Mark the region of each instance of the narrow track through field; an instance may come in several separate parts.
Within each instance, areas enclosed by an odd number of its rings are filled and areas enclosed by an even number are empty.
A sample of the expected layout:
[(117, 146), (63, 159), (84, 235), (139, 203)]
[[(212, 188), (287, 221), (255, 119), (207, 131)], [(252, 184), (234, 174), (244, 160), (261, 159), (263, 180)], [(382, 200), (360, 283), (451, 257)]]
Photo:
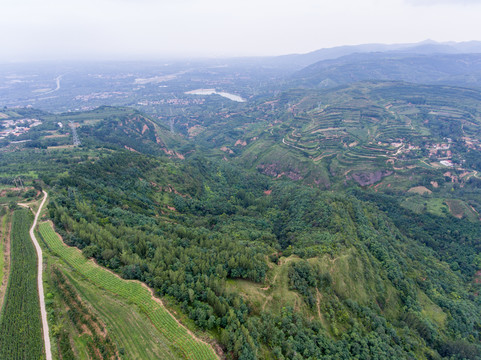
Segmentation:
[(34, 231), (40, 214), (47, 199), (48, 194), (43, 190), (44, 197), (35, 216), (34, 221), (30, 230), (30, 236), (35, 247), (37, 254), (38, 262), (38, 266), (37, 283), (39, 296), (41, 316), (42, 322), (42, 329), (44, 340), (46, 360), (52, 360), (51, 345), (50, 343), (49, 330), (47, 319), (47, 315), (45, 303), (43, 284), (43, 255), (42, 250), (35, 236)]

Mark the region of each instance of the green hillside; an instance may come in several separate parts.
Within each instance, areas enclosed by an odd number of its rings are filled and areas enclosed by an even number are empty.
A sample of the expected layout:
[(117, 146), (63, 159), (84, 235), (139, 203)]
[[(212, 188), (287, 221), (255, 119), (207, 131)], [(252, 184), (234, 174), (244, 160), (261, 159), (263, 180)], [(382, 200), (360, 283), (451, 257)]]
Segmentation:
[[(173, 134), (158, 120), (131, 109), (103, 107), (86, 113), (36, 114), (44, 122), (32, 130), (33, 141), (1, 143), (0, 180), (9, 190), (3, 194), (7, 203), (14, 199), (13, 184), (20, 178), (29, 186), (48, 189), (51, 200), (46, 214), (67, 245), (78, 247), (84, 255), (62, 245), (49, 229), (51, 250), (67, 263), (51, 264), (50, 276), (71, 285), (85, 302), (99, 303), (94, 312), (106, 323), (115, 322), (108, 331), (114, 342), (128, 344), (125, 334), (119, 333), (126, 319), (112, 319), (112, 308), (127, 306), (150, 316), (141, 299), (119, 291), (124, 285), (111, 289), (109, 280), (131, 285), (94, 267), (87, 257), (127, 280), (141, 280), (166, 302), (174, 314), (206, 339), (214, 339), (225, 359), (478, 359), (481, 355), (481, 305), (479, 298), (481, 184), (478, 176), (480, 92), (468, 89), (387, 82), (366, 82), (327, 91), (292, 90), (229, 109), (192, 118), (186, 109), (184, 133)], [(172, 350), (172, 357), (189, 357), (166, 343), (174, 338), (154, 320), (161, 344)], [(144, 333), (123, 354), (141, 354), (140, 339), (153, 339)], [(72, 145), (72, 126), (59, 127), (58, 122), (72, 123), (82, 144)], [(107, 306), (105, 301), (118, 295), (120, 302)], [(82, 350), (81, 340), (74, 347)]]
[[(93, 163), (86, 163), (60, 179), (54, 188), (55, 200), (50, 206), (50, 214), (67, 242), (83, 248), (83, 253), (128, 278), (145, 281), (161, 295), (172, 297), (197, 326), (216, 335), (229, 356), (250, 358), (283, 356), (290, 359), (300, 352), (306, 357), (318, 358), (327, 352), (334, 354), (337, 359), (367, 354), (393, 358), (425, 358), (463, 353), (468, 359), (477, 357), (478, 349), (470, 340), (480, 323), (470, 283), (476, 271), (476, 253), (481, 227), (466, 220), (445, 221), (442, 216), (430, 215), (409, 226), (402, 223), (414, 215), (407, 210), (381, 212), (378, 207), (404, 209), (392, 200), (381, 198), (356, 199), (357, 195), (332, 194), (288, 182), (277, 182), (260, 175), (246, 173), (229, 165), (197, 159), (179, 163), (151, 158), (132, 153), (119, 153)], [(460, 233), (464, 234), (465, 247), (450, 246)], [(441, 226), (445, 239), (440, 243), (434, 226)]]

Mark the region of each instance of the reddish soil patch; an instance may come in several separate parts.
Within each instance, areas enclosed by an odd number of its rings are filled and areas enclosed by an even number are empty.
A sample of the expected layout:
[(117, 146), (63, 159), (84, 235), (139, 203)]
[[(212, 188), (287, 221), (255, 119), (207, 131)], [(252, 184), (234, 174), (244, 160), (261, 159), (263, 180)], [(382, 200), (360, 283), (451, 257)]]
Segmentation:
[(5, 196), (7, 192), (14, 191), (19, 191), (23, 190), (21, 188), (13, 187), (11, 188), (7, 188), (0, 191), (0, 196)]
[(267, 190), (263, 192), (265, 193), (263, 194), (267, 195), (271, 195), (272, 191), (273, 190)]
[(138, 151), (132, 148), (125, 145), (124, 147), (128, 150), (133, 152), (140, 153)]
[(476, 272), (473, 282), (476, 284), (481, 284), (481, 270), (480, 270)]
[(224, 152), (228, 152), (229, 154), (233, 154), (234, 152), (232, 150), (225, 146), (223, 146), (219, 149)]
[(183, 155), (171, 150), (169, 150), (166, 148), (161, 148), (162, 152), (163, 150), (165, 154), (172, 156), (174, 156), (182, 160), (186, 159), (185, 158), (184, 155)]
[(266, 175), (278, 178), (285, 176), (292, 180), (302, 180), (303, 178), (300, 172), (296, 169), (291, 169), (290, 171), (286, 172), (280, 170), (282, 164), (278, 163), (273, 163), (271, 164), (261, 164), (257, 166), (257, 169), (260, 169)]
[(242, 145), (240, 146), (245, 146), (247, 145), (246, 141), (243, 141), (239, 139), (239, 140), (236, 141), (235, 146)]

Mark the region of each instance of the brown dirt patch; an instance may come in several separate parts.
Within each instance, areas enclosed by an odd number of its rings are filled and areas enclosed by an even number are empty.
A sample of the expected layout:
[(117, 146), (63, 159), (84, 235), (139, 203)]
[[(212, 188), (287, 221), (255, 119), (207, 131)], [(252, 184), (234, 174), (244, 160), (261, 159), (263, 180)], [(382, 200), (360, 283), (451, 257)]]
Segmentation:
[(53, 134), (51, 135), (44, 136), (45, 139), (50, 138), (64, 138), (69, 136), (65, 134)]
[(322, 294), (320, 293), (318, 288), (316, 288), (316, 303), (317, 311), (319, 319), (324, 326), (325, 327), (327, 328), (327, 323), (325, 319), (322, 314), (320, 307), (322, 299)]
[(73, 148), (75, 146), (73, 145), (65, 145), (61, 146), (51, 146), (47, 147), (48, 150), (63, 149)]

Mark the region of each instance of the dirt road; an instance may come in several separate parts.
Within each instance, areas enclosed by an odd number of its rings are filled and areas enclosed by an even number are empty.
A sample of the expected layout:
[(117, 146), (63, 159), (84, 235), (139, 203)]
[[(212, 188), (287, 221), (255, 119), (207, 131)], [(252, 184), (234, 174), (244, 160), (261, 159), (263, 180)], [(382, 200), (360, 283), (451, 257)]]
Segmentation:
[(43, 191), (44, 197), (36, 214), (34, 220), (33, 224), (30, 230), (30, 236), (33, 242), (36, 249), (38, 260), (38, 273), (37, 282), (40, 304), (43, 334), (45, 347), (46, 360), (52, 360), (51, 347), (49, 335), (49, 331), (47, 319), (42, 276), (43, 276), (43, 257), (42, 250), (35, 236), (34, 231), (37, 224), (37, 221), (45, 203), (48, 195), (45, 191)]

